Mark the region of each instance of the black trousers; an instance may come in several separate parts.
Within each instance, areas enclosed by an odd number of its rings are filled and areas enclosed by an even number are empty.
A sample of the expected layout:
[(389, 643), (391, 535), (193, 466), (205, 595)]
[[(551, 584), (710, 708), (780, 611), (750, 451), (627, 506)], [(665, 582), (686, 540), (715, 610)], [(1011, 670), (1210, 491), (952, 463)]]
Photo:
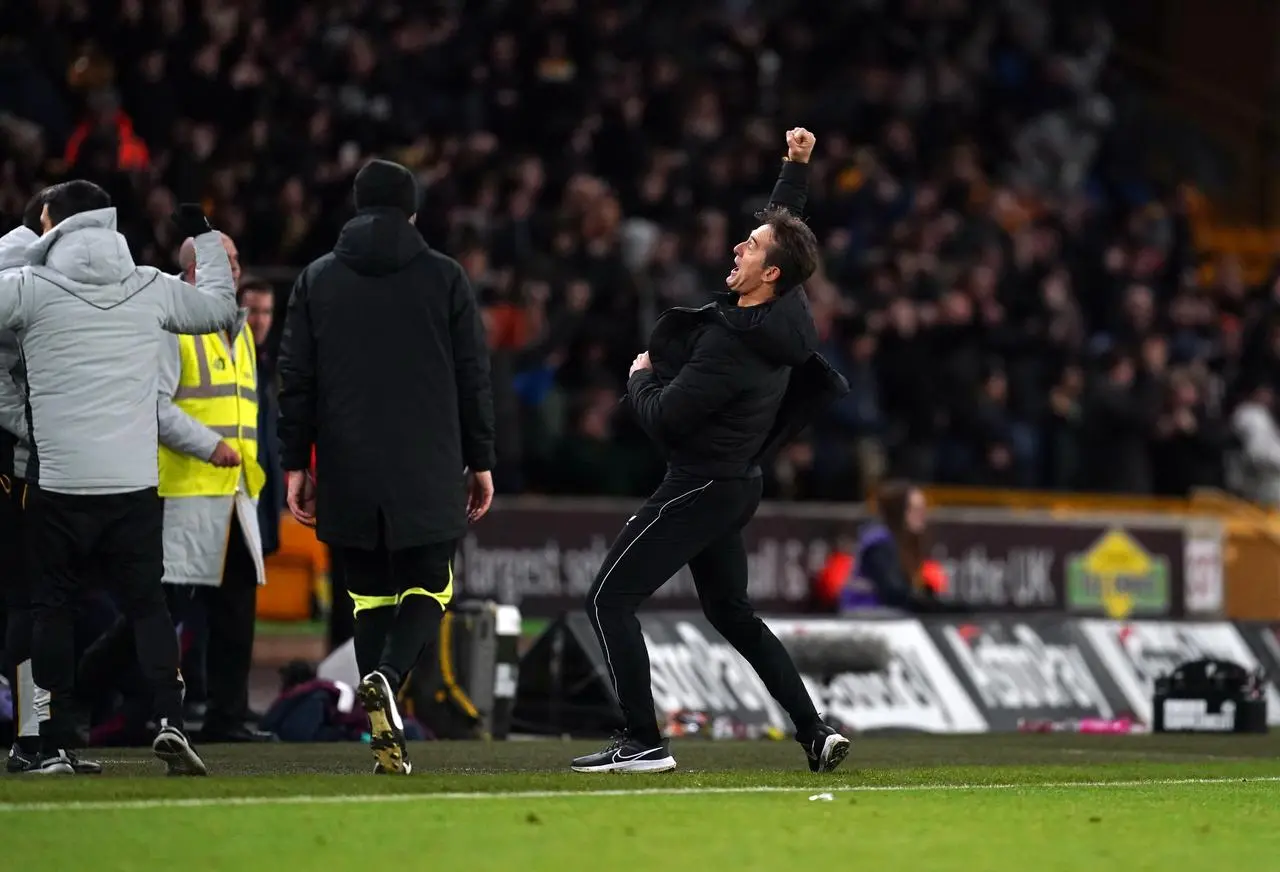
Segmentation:
[(34, 570), (32, 586), (33, 623), (32, 662), (35, 683), (49, 694), (49, 718), (39, 727), (46, 752), (76, 744), (73, 691), (77, 672), (74, 642), (75, 605), (99, 569), (135, 631), (137, 657), (153, 696), (153, 711), (158, 721), (182, 727), (182, 682), (179, 666), (179, 650), (161, 583), (163, 572), (163, 504), (154, 488), (119, 494), (73, 495), (50, 492), (30, 484), (27, 491), (25, 519), (26, 552)]
[(0, 474), (0, 566), (0, 641), (4, 670), (13, 697), (15, 738), (30, 745), (38, 741), (38, 726), (36, 720), (34, 685), (31, 670), (32, 613), (31, 609), (29, 568), (25, 556), (26, 549), (23, 533), (23, 506), (26, 488), (25, 481)]
[(396, 550), (387, 550), (380, 535), (379, 545), (372, 550), (339, 546), (331, 547), (331, 567), (337, 586), (345, 589), (353, 604), (354, 618), (354, 645), (358, 668), (362, 676), (375, 670), (382, 671), (396, 690), (426, 650), (437, 642), (442, 613), (452, 597), (452, 564), (457, 542), (450, 541)]
[(333, 568), (333, 548), (328, 548), (329, 560), (331, 569), (330, 578), (331, 599), (327, 625), (328, 637), (328, 651), (332, 652), (354, 637), (354, 604), (344, 586), (343, 580), (337, 570)]
[[(196, 667), (203, 668), (208, 704), (203, 727), (204, 734), (215, 736), (243, 726), (248, 716), (248, 680), (251, 667), (256, 620), (257, 574), (255, 565), (237, 516), (233, 513), (221, 586), (163, 584), (168, 610), (175, 626), (190, 620), (202, 619), (206, 622), (208, 643), (206, 657)], [(81, 661), (79, 684), (89, 690), (115, 686), (117, 679), (128, 671), (136, 644), (134, 627), (127, 615), (122, 615), (110, 629), (92, 645)]]
[(687, 563), (691, 571), (703, 610), (713, 627), (750, 663), (775, 699), (789, 714), (799, 733), (812, 728), (820, 719), (788, 652), (757, 616), (747, 597), (748, 565), (742, 531), (760, 505), (762, 478), (710, 481), (671, 471), (657, 490), (628, 523), (613, 544), (588, 595), (585, 610), (598, 635), (607, 668), (631, 738), (651, 744), (660, 742), (651, 688), (649, 658), (636, 613), (640, 605)]

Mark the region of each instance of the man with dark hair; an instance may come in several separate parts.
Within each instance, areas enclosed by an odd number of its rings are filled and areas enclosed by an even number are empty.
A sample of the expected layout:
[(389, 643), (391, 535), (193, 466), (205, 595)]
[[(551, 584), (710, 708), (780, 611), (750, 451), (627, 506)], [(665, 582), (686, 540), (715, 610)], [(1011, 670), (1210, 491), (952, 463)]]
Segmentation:
[[(287, 312), (279, 363), (281, 381), (279, 430), (289, 509), (301, 523), (316, 526), (318, 538), (331, 547), (334, 576), (354, 601), (354, 652), (363, 678), (357, 693), (370, 719), (371, 745), (379, 774), (407, 774), (410, 770), (396, 695), (424, 649), (435, 642), (443, 612), (453, 595), (453, 554), (469, 520), (476, 521), (487, 512), (493, 495), (492, 469), (495, 460), (492, 388), (483, 324), (466, 274), (456, 261), (430, 249), (414, 226), (418, 197), (416, 178), (402, 165), (375, 159), (360, 170), (354, 181), (355, 217), (344, 226), (333, 251), (310, 264), (297, 278)], [(315, 447), (315, 479), (309, 473)], [(469, 470), (469, 499), (463, 480)]]
[(41, 774), (72, 774), (76, 770), (67, 752), (77, 741), (72, 705), (76, 666), (72, 632), (76, 602), (96, 569), (101, 566), (135, 631), (139, 659), (154, 692), (154, 711), (160, 728), (152, 747), (173, 774), (205, 774), (206, 768), (182, 731), (182, 688), (178, 648), (163, 594), (163, 506), (157, 491), (157, 362), (163, 332), (202, 334), (231, 325), (237, 314), (229, 260), (199, 205), (181, 205), (174, 218), (183, 234), (194, 236), (200, 275), (195, 289), (152, 268), (135, 266), (106, 192), (89, 182), (77, 180), (50, 188), (41, 211), (42, 237), (26, 249), (24, 267), (0, 274), (0, 328), (18, 331), (27, 368), (25, 413), (31, 457), (25, 499), (26, 554), (34, 562), (32, 671), (35, 684), (48, 694), (48, 718), (41, 723)]
[[(157, 406), (159, 449), (159, 494), (164, 500), (164, 581), (170, 615), (195, 642), (188, 650), (186, 676), (205, 690), (207, 705), (199, 740), (211, 743), (266, 741), (273, 737), (249, 727), (248, 684), (254, 642), (257, 588), (266, 581), (256, 505), (266, 478), (258, 462), (259, 395), (256, 343), (247, 312), (241, 310), (230, 330), (198, 335), (166, 335), (159, 346)], [(81, 685), (86, 688), (110, 687), (113, 678), (123, 672), (134, 645), (131, 624), (122, 617), (87, 653), (81, 667)], [(179, 250), (180, 279), (194, 286), (200, 280), (194, 239), (186, 239)], [(233, 239), (219, 233), (235, 283), (239, 278), (239, 254)], [(202, 619), (207, 632), (208, 648), (200, 644), (200, 634), (186, 631)]]
[(817, 269), (819, 249), (813, 233), (799, 216), (807, 200), (807, 168), (815, 137), (800, 127), (786, 133), (788, 153), (762, 223), (734, 248), (734, 267), (725, 280), (729, 292), (702, 309), (672, 309), (658, 319), (647, 351), (638, 356), (631, 369), (626, 401), (642, 427), (666, 454), (668, 476), (614, 542), (587, 597), (586, 611), (598, 636), (606, 664), (625, 722), (625, 731), (604, 750), (575, 759), (571, 767), (578, 772), (667, 771), (677, 766), (655, 722), (647, 649), (636, 614), (639, 605), (688, 563), (707, 619), (752, 666), (792, 720), (812, 772), (834, 770), (848, 753), (849, 741), (822, 722), (787, 651), (755, 613), (747, 597), (747, 558), (742, 531), (757, 509), (762, 493), (761, 463), (807, 425), (816, 412), (848, 391), (848, 385), (814, 350), (818, 339), (802, 283)]
[(111, 197), (99, 186), (89, 181), (76, 179), (50, 187), (45, 193), (44, 211), (41, 217), (42, 224), (46, 216), (50, 226), (57, 225), (68, 218), (83, 213), (111, 208)]

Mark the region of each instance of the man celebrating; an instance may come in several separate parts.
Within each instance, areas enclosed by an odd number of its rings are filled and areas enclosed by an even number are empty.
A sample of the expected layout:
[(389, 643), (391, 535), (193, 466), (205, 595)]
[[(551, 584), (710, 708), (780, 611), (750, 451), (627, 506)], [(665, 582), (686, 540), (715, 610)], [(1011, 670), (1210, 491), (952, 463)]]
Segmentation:
[(163, 506), (157, 491), (156, 361), (164, 331), (202, 334), (228, 327), (237, 315), (234, 286), (226, 253), (198, 205), (181, 206), (175, 218), (181, 231), (195, 237), (200, 276), (196, 289), (151, 268), (135, 266), (107, 194), (91, 182), (76, 180), (49, 189), (41, 214), (42, 237), (27, 249), (27, 266), (0, 274), (0, 328), (18, 331), (26, 361), (28, 437), (35, 472), (26, 495), (26, 554), (35, 562), (32, 666), (35, 683), (49, 694), (48, 719), (41, 724), (41, 774), (72, 774), (75, 769), (66, 751), (77, 741), (71, 704), (75, 680), (74, 609), (95, 568), (103, 569), (136, 633), (138, 657), (154, 694), (154, 712), (160, 729), (152, 748), (173, 774), (202, 775), (207, 770), (182, 730), (182, 689), (178, 647), (163, 594)]
[[(160, 352), (157, 408), (159, 448), (159, 494), (164, 500), (164, 582), (170, 614), (177, 625), (194, 619), (201, 610), (207, 622), (209, 653), (203, 668), (209, 701), (199, 739), (205, 742), (241, 742), (271, 739), (271, 735), (248, 728), (248, 686), (256, 618), (256, 592), (266, 579), (255, 502), (266, 479), (258, 460), (258, 379), (254, 339), (243, 308), (229, 331), (199, 335), (164, 336)], [(106, 685), (123, 670), (133, 645), (129, 622), (122, 618), (87, 651), (81, 670), (81, 684), (92, 687)], [(195, 241), (187, 238), (179, 252), (182, 280), (193, 286), (198, 282)], [(238, 251), (229, 236), (218, 234), (230, 265), (233, 281), (239, 281)]]
[[(310, 264), (297, 278), (288, 307), (280, 357), (280, 436), (290, 510), (301, 523), (316, 525), (318, 538), (332, 548), (333, 571), (354, 602), (356, 659), (363, 678), (357, 693), (369, 718), (376, 772), (405, 775), (410, 771), (396, 695), (423, 650), (436, 640), (443, 611), (453, 596), (452, 559), (468, 522), (486, 514), (493, 495), (491, 470), (495, 461), (492, 392), (484, 331), (472, 289), (459, 263), (429, 248), (413, 224), (419, 199), (416, 180), (404, 166), (376, 159), (360, 170), (354, 182), (355, 217), (344, 226), (333, 251)], [(308, 472), (315, 447), (316, 479)], [(469, 500), (463, 483), (470, 469)]]
[(747, 558), (741, 531), (758, 508), (762, 487), (760, 463), (804, 427), (816, 411), (848, 391), (847, 383), (813, 351), (818, 338), (802, 285), (815, 271), (820, 253), (815, 236), (799, 216), (807, 200), (807, 165), (815, 140), (809, 131), (797, 128), (786, 133), (787, 157), (760, 226), (734, 248), (734, 266), (725, 281), (729, 292), (702, 309), (671, 309), (655, 325), (649, 351), (638, 356), (630, 372), (627, 401), (642, 427), (665, 452), (670, 466), (665, 481), (629, 522), (611, 548), (587, 597), (586, 612), (596, 630), (627, 729), (605, 750), (573, 760), (576, 772), (667, 771), (677, 766), (655, 724), (647, 651), (636, 614), (638, 606), (687, 563), (708, 620), (750, 664), (791, 718), (812, 771), (832, 771), (846, 756), (850, 742), (822, 722), (788, 653), (754, 611), (747, 598)]

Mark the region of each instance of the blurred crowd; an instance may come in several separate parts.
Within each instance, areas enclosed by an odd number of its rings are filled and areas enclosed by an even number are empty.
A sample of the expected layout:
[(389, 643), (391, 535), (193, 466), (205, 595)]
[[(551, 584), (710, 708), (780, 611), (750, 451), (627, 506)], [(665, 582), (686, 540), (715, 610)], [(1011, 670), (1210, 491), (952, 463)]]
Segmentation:
[(1173, 494), (1240, 481), (1263, 491), (1280, 472), (1280, 439), (1270, 415), (1270, 387), (1280, 374), (1280, 282), (1250, 289), (1229, 261), (1201, 284), (1181, 192), (1147, 189), (1108, 99), (1112, 35), (1098, 3), (1061, 0), (849, 0), (836, 4), (738, 0), (480, 0), (367, 4), (348, 0), (41, 0), (7, 12), (0, 62), (0, 216), (9, 227), (32, 189), (65, 176), (88, 176), (111, 190), (138, 261), (172, 267), (178, 244), (165, 220), (176, 199), (203, 198), (218, 226), (235, 238), (247, 270), (282, 276), (327, 250), (350, 211), (350, 178), (370, 155), (389, 157), (415, 169), (428, 193), (417, 220), (427, 241), (462, 261), (484, 306), (497, 379), (500, 491), (593, 494), (647, 493), (662, 465), (631, 422), (614, 414), (627, 367), (664, 307), (701, 304), (722, 288), (732, 251), (769, 191), (784, 151), (783, 130), (801, 123), (817, 133), (809, 220), (825, 247), (825, 264), (808, 288), (825, 349), (854, 387), (846, 400), (767, 470), (771, 496), (853, 500), (886, 474), (942, 482)]

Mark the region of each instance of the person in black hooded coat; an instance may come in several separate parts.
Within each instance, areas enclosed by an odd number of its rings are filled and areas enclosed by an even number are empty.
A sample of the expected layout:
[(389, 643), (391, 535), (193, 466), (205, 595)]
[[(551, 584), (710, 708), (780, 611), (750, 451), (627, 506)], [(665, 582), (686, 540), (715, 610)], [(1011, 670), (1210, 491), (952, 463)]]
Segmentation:
[(762, 488), (761, 463), (807, 425), (818, 411), (848, 391), (848, 383), (815, 352), (817, 334), (802, 285), (815, 271), (819, 255), (816, 238), (800, 216), (807, 199), (807, 165), (815, 137), (800, 127), (787, 133), (788, 154), (761, 225), (734, 248), (735, 266), (725, 281), (729, 291), (701, 309), (670, 309), (655, 325), (648, 350), (632, 365), (625, 404), (668, 460), (668, 476), (615, 540), (587, 597), (586, 610), (600, 642), (606, 664), (627, 728), (605, 750), (575, 759), (571, 767), (578, 772), (665, 771), (677, 766), (655, 722), (647, 650), (635, 611), (685, 564), (689, 565), (706, 616), (719, 633), (744, 656), (792, 719), (812, 771), (832, 771), (847, 754), (849, 741), (822, 722), (787, 651), (755, 613), (747, 597), (747, 557), (742, 531), (759, 506)]
[[(395, 707), (396, 692), (424, 648), (436, 639), (442, 611), (453, 595), (453, 553), (468, 524), (485, 514), (492, 498), (495, 451), (493, 396), (484, 329), (472, 289), (460, 264), (429, 247), (414, 226), (418, 195), (415, 177), (401, 165), (375, 160), (358, 172), (354, 188), (357, 215), (343, 227), (333, 252), (311, 263), (297, 278), (288, 308), (278, 365), (281, 386), (278, 429), (290, 511), (303, 523), (316, 526), (318, 539), (330, 546), (334, 575), (354, 601), (354, 649), (363, 680), (357, 692), (371, 720), (371, 746), (381, 772), (407, 774), (402, 721)], [(308, 471), (315, 448), (314, 481)]]

